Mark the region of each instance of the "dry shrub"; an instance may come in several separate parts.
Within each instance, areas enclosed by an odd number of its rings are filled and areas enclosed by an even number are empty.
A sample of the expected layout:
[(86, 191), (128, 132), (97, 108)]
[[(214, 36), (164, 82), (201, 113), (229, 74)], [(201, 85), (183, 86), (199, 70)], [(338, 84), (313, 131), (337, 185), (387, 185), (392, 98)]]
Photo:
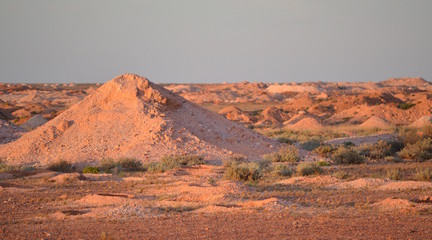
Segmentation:
[(322, 145), (313, 150), (315, 151), (314, 152), (318, 154), (319, 156), (324, 157), (330, 157), (337, 148), (331, 145)]
[(273, 169), (273, 173), (277, 175), (287, 177), (291, 177), (293, 175), (294, 171), (291, 167), (284, 165), (276, 165)]
[(432, 156), (432, 140), (430, 139), (424, 139), (412, 144), (408, 144), (399, 152), (399, 156), (405, 159), (408, 159), (421, 162), (430, 159)]
[(431, 181), (432, 179), (432, 169), (430, 168), (417, 168), (415, 173), (414, 174), (414, 179), (418, 181)]
[(299, 153), (298, 149), (294, 146), (292, 144), (281, 149), (277, 152), (272, 153), (264, 155), (263, 157), (266, 161), (267, 160), (274, 162), (289, 162), (294, 163), (299, 161)]
[(47, 169), (52, 171), (68, 173), (71, 172), (75, 171), (74, 170), (73, 166), (68, 162), (64, 160), (59, 160), (59, 161), (50, 165), (49, 165)]
[(205, 163), (204, 158), (201, 156), (187, 154), (189, 155), (170, 155), (162, 157), (161, 161), (160, 162), (156, 162), (150, 163), (147, 167), (147, 171), (150, 172), (154, 173), (159, 172), (163, 172), (184, 166), (193, 166), (200, 165)]
[(231, 163), (226, 165), (225, 169), (224, 176), (225, 179), (241, 181), (255, 181), (259, 179), (263, 176), (263, 170), (261, 167), (259, 163), (255, 162), (244, 163), (240, 163), (233, 161)]
[(359, 152), (354, 149), (345, 147), (346, 146), (340, 146), (331, 157), (331, 159), (334, 163), (339, 164), (359, 164), (364, 162), (364, 158)]
[(402, 180), (404, 175), (400, 168), (393, 168), (395, 169), (391, 169), (387, 170), (387, 178), (391, 179), (392, 180)]
[(323, 171), (322, 170), (316, 163), (307, 162), (303, 162), (298, 165), (296, 169), (298, 174), (302, 176), (307, 176), (315, 174), (319, 174)]

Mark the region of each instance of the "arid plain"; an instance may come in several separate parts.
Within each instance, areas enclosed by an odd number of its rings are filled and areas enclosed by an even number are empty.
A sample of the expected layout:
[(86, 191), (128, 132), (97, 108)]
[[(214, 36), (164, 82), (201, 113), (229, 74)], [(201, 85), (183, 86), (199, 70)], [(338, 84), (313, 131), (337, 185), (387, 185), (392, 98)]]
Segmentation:
[(277, 83), (175, 84), (158, 85), (136, 74), (123, 74), (103, 84), (0, 84), (0, 239), (127, 239), (135, 238), (154, 239), (180, 238), (207, 239), (279, 239), (283, 238), (378, 239), (432, 239), (432, 84), (421, 78), (394, 78), (377, 82), (353, 83), (349, 82)]

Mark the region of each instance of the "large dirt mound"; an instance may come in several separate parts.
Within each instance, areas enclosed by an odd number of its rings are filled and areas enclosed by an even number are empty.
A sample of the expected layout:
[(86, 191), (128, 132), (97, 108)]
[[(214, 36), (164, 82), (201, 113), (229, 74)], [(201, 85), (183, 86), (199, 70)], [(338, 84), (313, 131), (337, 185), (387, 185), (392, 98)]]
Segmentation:
[(383, 81), (382, 81), (379, 83), (385, 86), (403, 86), (420, 87), (425, 85), (429, 85), (429, 82), (422, 78), (390, 78), (390, 79)]
[(143, 161), (154, 161), (159, 160), (161, 156), (168, 154), (201, 154), (209, 160), (225, 158), (232, 153), (243, 154), (254, 159), (276, 147), (277, 143), (236, 123), (230, 121), (217, 114), (204, 109), (137, 75), (131, 74), (124, 74), (106, 83), (83, 100), (44, 125), (25, 135), (13, 143), (2, 145), (0, 149), (0, 157), (13, 164), (36, 163), (43, 165), (62, 159), (74, 162), (84, 162), (95, 161), (105, 158), (133, 157)]
[(302, 119), (294, 124), (290, 125), (287, 125), (287, 129), (288, 128), (296, 130), (320, 130), (324, 127), (320, 122), (320, 121), (315, 118), (311, 117), (306, 117)]

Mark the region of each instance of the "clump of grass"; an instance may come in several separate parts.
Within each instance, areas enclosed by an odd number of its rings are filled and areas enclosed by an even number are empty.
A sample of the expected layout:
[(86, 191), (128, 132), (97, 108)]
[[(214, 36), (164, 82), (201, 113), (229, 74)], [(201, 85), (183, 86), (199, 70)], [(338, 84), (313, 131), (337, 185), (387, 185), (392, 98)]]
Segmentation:
[(292, 176), (294, 172), (292, 168), (288, 166), (284, 165), (277, 165), (273, 168), (273, 172), (277, 175), (286, 177), (290, 177)]
[(324, 160), (321, 160), (316, 163), (316, 164), (321, 167), (328, 166), (330, 166), (330, 163)]
[(101, 172), (109, 173), (113, 172), (114, 169), (116, 169), (117, 165), (113, 158), (106, 158), (104, 159), (102, 159), (99, 163), (99, 167), (98, 167)]
[(99, 173), (99, 168), (97, 167), (92, 166), (88, 166), (84, 168), (82, 172), (85, 174), (88, 173), (95, 174)]
[(295, 143), (290, 139), (285, 137), (281, 137), (277, 138), (277, 141), (281, 143), (291, 144)]
[(156, 162), (150, 163), (147, 167), (147, 171), (152, 173), (163, 172), (183, 166), (193, 166), (200, 165), (205, 163), (204, 159), (202, 156), (192, 155), (170, 155), (162, 157), (162, 158), (160, 162)]
[(52, 171), (68, 173), (71, 172), (75, 171), (74, 170), (73, 166), (68, 162), (64, 160), (59, 160), (59, 161), (50, 165), (49, 165), (47, 169)]
[(334, 172), (332, 175), (332, 176), (337, 178), (340, 179), (346, 179), (349, 175), (346, 171), (340, 170), (341, 171)]
[(402, 180), (404, 175), (400, 168), (393, 168), (395, 169), (391, 169), (387, 170), (387, 178), (391, 179), (392, 180)]
[(267, 160), (274, 162), (289, 162), (294, 163), (299, 161), (299, 153), (298, 149), (294, 146), (292, 144), (281, 149), (277, 152), (272, 153), (264, 155), (263, 157), (266, 161)]
[(315, 174), (319, 174), (323, 171), (322, 170), (316, 163), (307, 162), (303, 162), (298, 165), (296, 169), (298, 174), (302, 176), (307, 176)]
[(359, 154), (359, 152), (351, 148), (348, 148), (344, 146), (340, 146), (331, 157), (331, 159), (334, 163), (339, 164), (359, 164), (364, 162), (364, 158), (363, 156)]
[(432, 179), (432, 169), (430, 168), (417, 168), (415, 173), (414, 174), (414, 179), (418, 181), (431, 181)]
[(315, 151), (314, 152), (318, 154), (319, 156), (324, 157), (330, 157), (336, 149), (334, 146), (330, 145), (322, 145), (313, 150)]
[(227, 163), (225, 168), (224, 177), (225, 179), (241, 181), (256, 181), (262, 177), (263, 175), (263, 171), (259, 163), (255, 162), (244, 163), (240, 163), (233, 161), (231, 163)]
[(399, 152), (399, 156), (400, 156), (405, 159), (408, 159), (421, 162), (430, 159), (432, 156), (432, 140), (430, 139), (424, 139), (412, 144), (408, 144)]

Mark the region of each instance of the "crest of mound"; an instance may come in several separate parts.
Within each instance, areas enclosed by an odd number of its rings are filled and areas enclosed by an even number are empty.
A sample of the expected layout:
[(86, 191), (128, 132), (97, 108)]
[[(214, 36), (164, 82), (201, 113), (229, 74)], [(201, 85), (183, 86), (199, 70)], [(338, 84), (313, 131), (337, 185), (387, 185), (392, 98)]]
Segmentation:
[(383, 81), (382, 81), (379, 83), (385, 86), (411, 86), (420, 87), (425, 85), (429, 85), (429, 82), (422, 78), (390, 78), (390, 79)]
[(411, 127), (419, 127), (432, 126), (432, 116), (424, 116), (420, 118), (413, 123), (412, 122)]
[(33, 163), (43, 165), (49, 164), (61, 159), (74, 163), (82, 163), (95, 162), (105, 158), (117, 159), (123, 157), (135, 158), (144, 162), (157, 161), (164, 155), (179, 154), (195, 154), (204, 156), (208, 160), (218, 160), (226, 158), (231, 154), (241, 154), (253, 159), (258, 159), (260, 155), (273, 151), (272, 147), (276, 147), (277, 143), (236, 123), (232, 122), (217, 114), (196, 105), (154, 83), (142, 77), (132, 74), (126, 74), (115, 78), (99, 88), (82, 100), (55, 118), (11, 143), (0, 146), (0, 157), (13, 164)]
[(392, 127), (391, 123), (379, 117), (373, 116), (360, 125), (361, 128), (383, 128), (383, 129)]
[(324, 127), (321, 123), (317, 118), (310, 117), (306, 117), (293, 124), (287, 125), (287, 129), (288, 128), (296, 130), (319, 130), (323, 128)]

